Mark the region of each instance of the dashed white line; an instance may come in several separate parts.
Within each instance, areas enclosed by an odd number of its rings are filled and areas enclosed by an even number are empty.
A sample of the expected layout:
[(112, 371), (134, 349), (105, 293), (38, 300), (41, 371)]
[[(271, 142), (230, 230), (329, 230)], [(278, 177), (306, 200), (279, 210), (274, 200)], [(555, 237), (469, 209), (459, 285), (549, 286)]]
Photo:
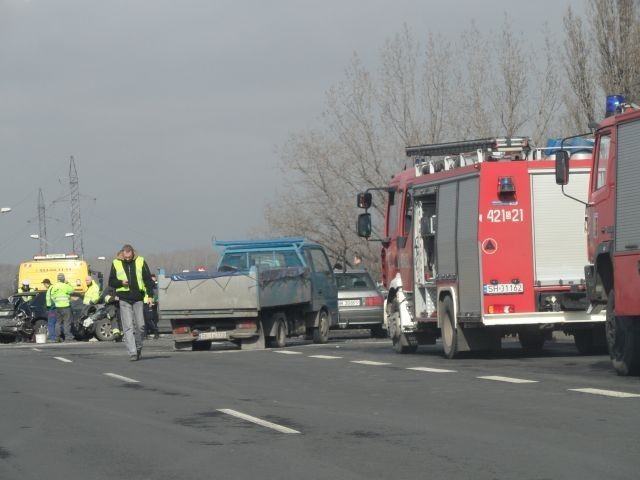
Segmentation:
[(351, 363), (353, 363), (365, 365), (381, 366), (384, 365), (391, 365), (391, 363), (381, 362), (372, 361), (362, 360), (359, 360), (355, 361), (351, 361)]
[(496, 381), (521, 384), (530, 383), (538, 383), (538, 381), (532, 380), (522, 379), (509, 377), (497, 376), (482, 376), (476, 378), (481, 379)]
[(328, 359), (339, 359), (344, 358), (339, 356), (323, 355), (309, 355), (309, 358)]
[(52, 357), (55, 359), (65, 363), (73, 363), (72, 360), (67, 359), (63, 357)]
[(289, 350), (274, 350), (274, 353), (287, 354), (291, 355), (302, 354), (302, 352), (295, 351)]
[(43, 351), (37, 348), (32, 348), (32, 350), (37, 352), (41, 352)]
[(139, 381), (128, 377), (123, 376), (113, 373), (104, 373), (105, 376), (108, 376), (129, 383), (139, 383)]
[(624, 392), (607, 390), (598, 389), (592, 388), (580, 388), (578, 389), (568, 389), (569, 391), (573, 391), (583, 393), (613, 397), (620, 398), (635, 398), (640, 397), (640, 394), (636, 394)]
[(218, 409), (218, 411), (253, 423), (269, 428), (273, 429), (282, 433), (293, 434), (299, 434), (300, 432), (296, 430), (277, 424), (255, 417), (246, 414), (230, 409)]
[(443, 369), (427, 367), (410, 367), (406, 370), (411, 370), (428, 372), (435, 373), (456, 373), (457, 371), (455, 370)]

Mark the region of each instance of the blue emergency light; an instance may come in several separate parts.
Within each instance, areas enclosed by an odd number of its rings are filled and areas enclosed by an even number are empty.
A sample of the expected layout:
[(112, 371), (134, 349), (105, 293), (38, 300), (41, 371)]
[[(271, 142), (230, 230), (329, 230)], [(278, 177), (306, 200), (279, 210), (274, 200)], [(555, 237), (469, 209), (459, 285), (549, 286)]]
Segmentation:
[(625, 100), (623, 95), (610, 95), (606, 97), (606, 117), (613, 115), (618, 112), (619, 107), (623, 104)]

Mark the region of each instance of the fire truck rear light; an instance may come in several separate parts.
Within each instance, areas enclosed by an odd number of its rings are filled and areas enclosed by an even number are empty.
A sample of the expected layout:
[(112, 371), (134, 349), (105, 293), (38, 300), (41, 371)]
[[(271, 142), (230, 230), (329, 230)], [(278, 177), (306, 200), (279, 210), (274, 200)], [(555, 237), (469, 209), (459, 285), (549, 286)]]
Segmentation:
[(502, 314), (515, 313), (515, 310), (514, 305), (502, 304), (493, 304), (488, 306), (488, 313), (491, 314)]
[(373, 297), (366, 297), (364, 300), (364, 305), (367, 306), (383, 306), (384, 301), (382, 296), (377, 296)]
[(239, 329), (255, 329), (256, 327), (256, 323), (252, 321), (248, 321), (246, 322), (240, 322), (236, 324), (236, 328)]
[(177, 327), (173, 329), (173, 333), (176, 334), (187, 334), (190, 332), (190, 328), (187, 326), (180, 326), (182, 327)]

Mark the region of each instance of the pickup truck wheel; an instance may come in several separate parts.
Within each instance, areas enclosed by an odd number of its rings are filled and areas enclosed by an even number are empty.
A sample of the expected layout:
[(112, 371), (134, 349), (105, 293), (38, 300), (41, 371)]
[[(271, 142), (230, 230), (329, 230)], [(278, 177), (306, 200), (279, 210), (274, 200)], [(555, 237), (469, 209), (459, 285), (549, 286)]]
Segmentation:
[(190, 350), (193, 348), (192, 345), (194, 342), (189, 341), (185, 342), (182, 342), (174, 341), (174, 351), (179, 351)]
[(210, 350), (212, 343), (211, 341), (196, 341), (192, 342), (192, 350), (195, 351), (206, 351)]
[(318, 326), (313, 328), (313, 342), (319, 344), (323, 344), (328, 342), (329, 334), (329, 318), (328, 313), (323, 309), (318, 315)]
[(606, 335), (609, 354), (614, 368), (618, 375), (635, 375), (640, 373), (640, 333), (634, 327), (635, 318), (631, 317), (615, 316), (615, 300), (614, 289), (609, 292), (606, 314)]
[(445, 357), (449, 359), (457, 358), (458, 350), (457, 329), (454, 325), (453, 310), (453, 303), (450, 296), (446, 296), (440, 305), (440, 310), (442, 315), (441, 319), (442, 341)]
[(95, 334), (96, 338), (100, 341), (108, 341), (113, 340), (112, 328), (111, 323), (108, 319), (103, 320), (99, 321), (95, 324)]
[(285, 322), (281, 317), (276, 322), (276, 335), (269, 338), (269, 346), (275, 348), (281, 348), (285, 347), (286, 343), (287, 334)]
[(261, 321), (258, 321), (258, 335), (254, 337), (246, 339), (241, 339), (241, 350), (261, 350), (265, 348), (265, 339), (263, 327)]

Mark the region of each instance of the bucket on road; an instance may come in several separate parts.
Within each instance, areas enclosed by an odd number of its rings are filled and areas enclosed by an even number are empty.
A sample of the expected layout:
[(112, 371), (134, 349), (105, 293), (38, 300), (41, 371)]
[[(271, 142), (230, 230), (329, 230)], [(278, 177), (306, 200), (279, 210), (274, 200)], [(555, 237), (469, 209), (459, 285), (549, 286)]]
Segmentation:
[(45, 333), (36, 333), (35, 336), (35, 340), (37, 344), (42, 344), (46, 343), (47, 338), (47, 334)]

